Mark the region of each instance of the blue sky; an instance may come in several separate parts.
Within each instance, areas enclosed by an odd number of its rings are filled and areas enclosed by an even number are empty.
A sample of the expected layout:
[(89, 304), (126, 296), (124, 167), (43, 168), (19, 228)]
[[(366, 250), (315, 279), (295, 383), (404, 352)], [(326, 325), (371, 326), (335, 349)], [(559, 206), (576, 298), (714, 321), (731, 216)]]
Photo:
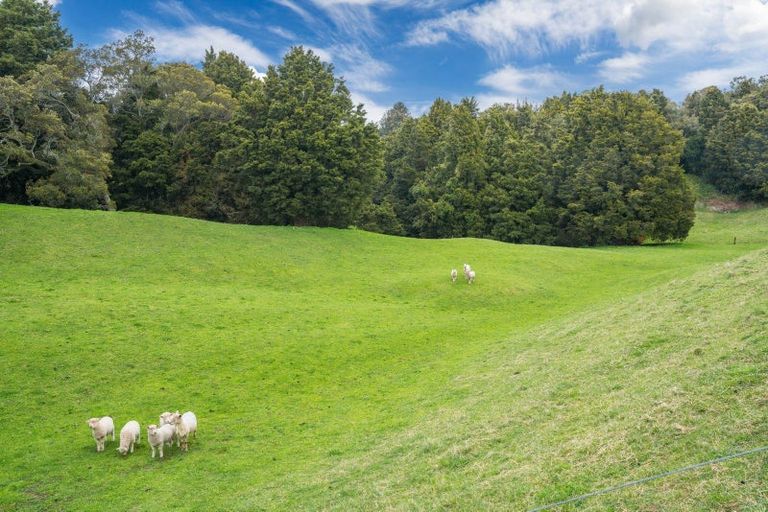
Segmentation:
[(56, 7), (62, 14), (62, 22), (80, 43), (92, 46), (102, 44), (140, 28), (154, 37), (159, 60), (185, 60), (197, 64), (208, 46), (235, 52), (259, 72), (279, 62), (290, 45), (311, 47), (345, 77), (355, 100), (364, 103), (372, 120), (378, 120), (385, 109), (397, 101), (404, 101), (414, 113), (422, 113), (437, 96), (454, 101), (472, 94), (484, 108), (495, 102), (527, 100), (536, 102), (564, 90), (577, 91), (603, 84), (610, 89), (660, 88), (679, 102), (687, 92), (711, 84), (724, 86), (736, 75), (760, 76), (768, 72), (768, 0), (489, 0), (478, 2), (463, 0), (228, 0), (212, 2), (197, 0), (147, 0), (133, 1), (57, 0)]

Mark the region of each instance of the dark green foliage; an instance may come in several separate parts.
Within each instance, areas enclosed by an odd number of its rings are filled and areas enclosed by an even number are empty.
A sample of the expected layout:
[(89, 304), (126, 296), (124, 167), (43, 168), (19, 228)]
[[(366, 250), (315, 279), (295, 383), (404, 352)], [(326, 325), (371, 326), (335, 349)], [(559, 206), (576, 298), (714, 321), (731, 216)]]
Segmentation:
[(73, 41), (71, 36), (59, 24), (60, 14), (52, 9), (51, 4), (46, 0), (42, 2), (34, 0), (2, 0), (0, 4), (0, 76), (7, 75), (17, 77), (31, 70), (39, 63), (44, 63), (58, 52), (71, 48)]
[(768, 77), (763, 77), (758, 80), (744, 77), (735, 77), (727, 91), (722, 91), (714, 87), (709, 87), (693, 93), (687, 97), (683, 107), (686, 115), (685, 131), (687, 142), (682, 163), (688, 172), (699, 174), (723, 192), (734, 194), (744, 199), (768, 201)]
[(79, 85), (79, 80), (82, 75), (82, 63), (73, 52), (61, 52), (44, 64), (40, 64), (16, 79), (10, 76), (0, 77), (0, 201), (39, 204), (49, 206), (91, 208), (109, 208), (113, 206), (108, 193), (105, 181), (109, 174), (111, 141), (104, 107), (91, 102)]
[(233, 187), (237, 213), (236, 220), (253, 223), (334, 226), (345, 227), (358, 218), (364, 206), (369, 202), (380, 175), (382, 163), (378, 134), (375, 125), (366, 122), (363, 109), (353, 106), (344, 82), (334, 77), (332, 66), (324, 63), (310, 51), (297, 47), (289, 51), (281, 65), (269, 68), (262, 87), (256, 87), (243, 93), (239, 123), (239, 139), (219, 161), (236, 168)]
[(0, 4), (0, 104), (0, 200), (66, 207), (103, 208), (117, 207), (235, 222), (346, 227), (353, 224), (369, 230), (419, 237), (486, 237), (517, 243), (583, 245), (640, 243), (645, 240), (684, 239), (693, 222), (693, 198), (677, 163), (705, 176), (722, 189), (759, 200), (767, 197), (768, 87), (765, 80), (735, 79), (729, 92), (710, 87), (692, 94), (680, 109), (660, 91), (608, 93), (601, 89), (547, 99), (543, 105), (494, 106), (482, 113), (472, 97), (455, 104), (438, 98), (426, 114), (414, 119), (404, 104), (398, 101), (376, 125), (367, 122), (362, 105), (355, 106), (343, 81), (334, 76), (333, 67), (301, 47), (291, 49), (280, 65), (270, 67), (263, 80), (238, 56), (211, 48), (205, 53), (201, 71), (185, 63), (155, 65), (153, 40), (140, 31), (97, 49), (66, 50), (73, 44), (48, 2), (6, 0)]
[(683, 125), (683, 132), (686, 138), (686, 144), (681, 162), (686, 171), (695, 174), (703, 174), (706, 164), (705, 145), (709, 132), (716, 126), (727, 110), (728, 106), (728, 100), (721, 90), (716, 87), (712, 86), (690, 94), (683, 103), (683, 111), (685, 118)]
[[(558, 229), (557, 242), (566, 245), (583, 245), (639, 243), (648, 238), (659, 240), (684, 239), (693, 224), (693, 197), (678, 166), (684, 140), (667, 122), (647, 96), (628, 93), (608, 93), (599, 88), (566, 100), (565, 111), (565, 132), (551, 147), (557, 199)], [(560, 108), (553, 108), (556, 100), (545, 105), (540, 114), (546, 119), (551, 114), (556, 120), (560, 115)], [(678, 223), (670, 223), (669, 217), (679, 219)]]
[(113, 120), (118, 143), (115, 153), (115, 169), (110, 185), (120, 208), (149, 211), (223, 220), (224, 216), (217, 195), (220, 178), (213, 165), (216, 154), (221, 147), (220, 140), (238, 104), (226, 87), (217, 84), (193, 67), (186, 64), (167, 64), (146, 73), (140, 73), (128, 82), (129, 94), (124, 97)]
[(706, 153), (708, 157), (706, 178), (720, 190), (738, 195), (743, 198), (761, 201), (768, 201), (768, 110), (761, 110), (750, 102), (739, 102), (734, 104), (720, 122), (710, 133), (706, 143)]
[(417, 120), (407, 120), (385, 138), (387, 183), (383, 186), (379, 203), (390, 202), (404, 230), (410, 235), (426, 237), (489, 237), (510, 242), (565, 245), (638, 244), (647, 239), (676, 240), (685, 238), (693, 223), (693, 196), (678, 165), (683, 143), (680, 133), (669, 125), (663, 113), (675, 111), (658, 90), (651, 94), (610, 93), (597, 89), (581, 94), (549, 99), (539, 110), (527, 105), (495, 106), (480, 114), (473, 99), (465, 99), (455, 106), (438, 99), (428, 113)]
[(244, 61), (234, 54), (224, 51), (216, 53), (212, 47), (206, 51), (202, 66), (203, 73), (217, 84), (225, 85), (234, 93), (239, 93), (248, 83), (252, 82), (255, 78), (254, 72)]
[(402, 123), (411, 118), (410, 112), (404, 103), (400, 102), (396, 102), (383, 116), (379, 123), (379, 131), (382, 136), (386, 136), (394, 131), (402, 125)]

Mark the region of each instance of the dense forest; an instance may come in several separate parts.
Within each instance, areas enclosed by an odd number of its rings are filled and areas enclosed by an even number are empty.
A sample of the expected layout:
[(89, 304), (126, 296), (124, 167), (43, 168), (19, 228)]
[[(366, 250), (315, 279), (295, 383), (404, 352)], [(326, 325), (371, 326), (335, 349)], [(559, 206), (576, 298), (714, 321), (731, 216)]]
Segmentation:
[(386, 233), (420, 237), (485, 237), (512, 242), (567, 245), (629, 244), (684, 239), (693, 224), (693, 195), (683, 173), (697, 174), (720, 190), (749, 200), (768, 201), (768, 79), (735, 78), (727, 91), (712, 86), (692, 93), (678, 106), (660, 91), (608, 92), (601, 87), (577, 94), (565, 93), (538, 104), (497, 105), (481, 112), (472, 97), (454, 103), (438, 98), (424, 115), (414, 118), (402, 102), (393, 106), (377, 125), (366, 121), (364, 106), (353, 104), (343, 79), (335, 76), (333, 66), (301, 47), (292, 48), (280, 63), (258, 78), (239, 56), (210, 48), (199, 63), (156, 63), (152, 39), (140, 32), (96, 49), (77, 47), (49, 3), (32, 0), (0, 1), (0, 201), (58, 207), (147, 211), (238, 223), (358, 227)]

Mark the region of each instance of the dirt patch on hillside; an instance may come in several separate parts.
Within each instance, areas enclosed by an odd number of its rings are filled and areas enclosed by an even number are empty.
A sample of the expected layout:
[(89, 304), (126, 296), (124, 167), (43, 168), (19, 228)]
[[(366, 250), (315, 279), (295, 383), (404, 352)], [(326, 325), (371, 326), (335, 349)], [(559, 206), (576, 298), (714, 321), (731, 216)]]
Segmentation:
[(733, 212), (749, 208), (749, 204), (741, 202), (735, 200), (717, 199), (710, 199), (703, 202), (707, 210), (717, 212), (724, 213)]

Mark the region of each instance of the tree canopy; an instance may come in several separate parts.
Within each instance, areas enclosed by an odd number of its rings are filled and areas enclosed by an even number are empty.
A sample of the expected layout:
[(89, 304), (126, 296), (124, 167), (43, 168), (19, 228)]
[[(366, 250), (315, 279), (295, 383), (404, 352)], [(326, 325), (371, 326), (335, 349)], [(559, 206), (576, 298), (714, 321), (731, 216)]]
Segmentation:
[(684, 144), (680, 133), (670, 126), (657, 102), (647, 93), (609, 93), (600, 88), (580, 94), (548, 99), (539, 109), (527, 104), (495, 106), (480, 114), (473, 99), (465, 99), (455, 105), (438, 99), (427, 114), (416, 120), (407, 119), (385, 138), (387, 179), (378, 203), (391, 205), (398, 221), (392, 225), (414, 236), (437, 237), (465, 236), (490, 237), (506, 241), (571, 245), (634, 244), (648, 239), (671, 240), (684, 239), (693, 223), (693, 196), (678, 165)]
[(682, 164), (688, 172), (700, 175), (721, 191), (734, 194), (744, 199), (768, 201), (768, 75), (757, 79), (736, 76), (726, 91), (711, 86), (690, 94), (683, 103), (684, 123), (683, 127), (687, 140)]
[(17, 77), (31, 70), (39, 63), (44, 63), (59, 52), (72, 47), (73, 39), (60, 24), (60, 14), (54, 10), (48, 0), (40, 2), (32, 0), (3, 0), (0, 4), (0, 76), (7, 75)]
[(0, 4), (0, 200), (62, 207), (111, 208), (157, 212), (234, 222), (345, 227), (351, 225), (392, 234), (421, 237), (486, 237), (509, 242), (570, 245), (634, 244), (685, 238), (693, 223), (693, 196), (682, 171), (700, 175), (723, 191), (758, 201), (768, 200), (768, 78), (737, 77), (728, 89), (709, 87), (691, 93), (679, 107), (659, 90), (610, 92), (600, 87), (579, 93), (566, 93), (537, 104), (495, 105), (482, 112), (473, 97), (453, 102), (438, 98), (424, 114), (415, 117), (403, 102), (394, 103), (377, 125), (367, 121), (363, 106), (354, 104), (344, 81), (312, 51), (296, 46), (261, 76), (235, 53), (209, 48), (198, 65), (156, 62), (153, 39), (139, 31), (98, 48), (72, 48), (72, 40), (48, 1), (4, 0)]

